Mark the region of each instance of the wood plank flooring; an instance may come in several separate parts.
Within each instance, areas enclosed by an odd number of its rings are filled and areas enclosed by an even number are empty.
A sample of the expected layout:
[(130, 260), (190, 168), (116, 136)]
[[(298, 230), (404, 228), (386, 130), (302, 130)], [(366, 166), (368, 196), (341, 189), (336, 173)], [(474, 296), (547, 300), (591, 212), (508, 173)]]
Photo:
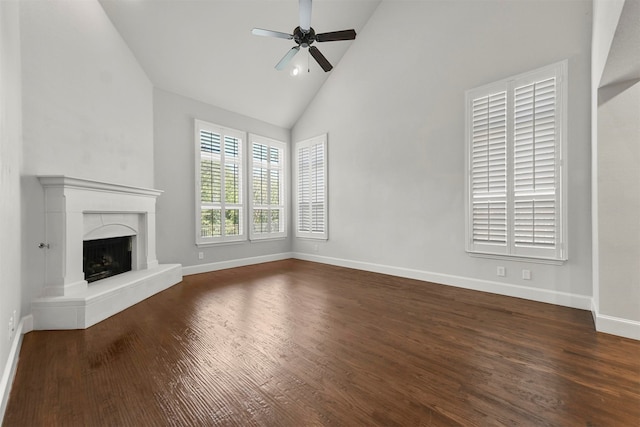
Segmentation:
[(288, 259), (283, 261), (185, 277), (184, 282), (84, 331), (37, 331), (26, 334), (3, 426), (297, 426), (314, 425), (339, 426), (640, 426), (640, 342), (595, 332), (589, 312), (394, 277)]

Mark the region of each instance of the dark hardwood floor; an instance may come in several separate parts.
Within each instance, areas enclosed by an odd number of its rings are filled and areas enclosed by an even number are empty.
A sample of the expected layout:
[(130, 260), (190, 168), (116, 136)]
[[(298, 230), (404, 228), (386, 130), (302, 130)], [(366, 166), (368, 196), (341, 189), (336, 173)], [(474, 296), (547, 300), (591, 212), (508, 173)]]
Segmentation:
[(290, 260), (185, 277), (184, 282), (84, 331), (36, 331), (25, 335), (18, 367), (3, 426), (197, 426), (201, 425), (276, 426), (330, 425), (343, 426), (503, 426), (640, 426), (640, 342), (595, 332), (589, 312), (400, 278), (299, 261)]

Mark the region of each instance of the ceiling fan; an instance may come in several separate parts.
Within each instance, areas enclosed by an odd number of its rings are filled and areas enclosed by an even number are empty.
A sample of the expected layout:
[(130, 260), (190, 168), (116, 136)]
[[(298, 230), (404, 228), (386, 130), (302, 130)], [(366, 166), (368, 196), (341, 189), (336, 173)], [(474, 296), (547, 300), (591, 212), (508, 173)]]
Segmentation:
[(275, 67), (278, 70), (282, 70), (302, 48), (308, 48), (309, 52), (325, 72), (330, 71), (333, 67), (330, 63), (317, 47), (311, 45), (315, 42), (326, 42), (333, 41), (352, 40), (356, 38), (356, 33), (354, 29), (345, 30), (316, 34), (314, 30), (310, 25), (311, 20), (312, 0), (299, 0), (299, 12), (300, 22), (299, 26), (294, 29), (292, 34), (256, 28), (252, 30), (252, 35), (272, 37), (293, 40), (298, 44), (290, 49)]

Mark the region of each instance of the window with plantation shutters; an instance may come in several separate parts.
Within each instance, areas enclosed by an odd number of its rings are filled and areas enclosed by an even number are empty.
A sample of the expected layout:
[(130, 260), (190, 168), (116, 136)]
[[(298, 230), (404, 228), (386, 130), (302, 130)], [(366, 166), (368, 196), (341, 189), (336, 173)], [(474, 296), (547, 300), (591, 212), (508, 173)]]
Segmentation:
[(249, 138), (251, 150), (249, 171), (250, 175), (250, 236), (251, 240), (286, 237), (286, 178), (285, 173), (286, 169), (285, 158), (286, 147), (284, 143), (252, 134)]
[(296, 237), (326, 239), (328, 235), (327, 224), (327, 147), (325, 134), (296, 144), (295, 155), (294, 159), (295, 163), (294, 168), (296, 175), (294, 192), (296, 199), (295, 205), (296, 209), (295, 217)]
[(244, 169), (243, 149), (244, 133), (239, 131), (196, 120), (195, 124), (196, 160), (196, 242), (199, 244), (216, 243), (245, 240), (244, 219), (245, 214), (243, 177)]
[(563, 156), (564, 128), (566, 112), (566, 61), (469, 91), (466, 95), (467, 125), (467, 250), (472, 253), (544, 259), (560, 261), (566, 259), (566, 233), (563, 196), (564, 174)]

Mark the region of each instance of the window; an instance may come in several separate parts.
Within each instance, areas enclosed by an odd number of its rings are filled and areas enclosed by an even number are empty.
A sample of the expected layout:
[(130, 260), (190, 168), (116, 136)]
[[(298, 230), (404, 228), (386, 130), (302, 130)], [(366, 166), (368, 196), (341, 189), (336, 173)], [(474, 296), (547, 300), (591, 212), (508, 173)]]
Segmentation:
[(251, 220), (250, 231), (250, 238), (253, 240), (271, 238), (281, 238), (286, 236), (285, 198), (286, 194), (285, 155), (285, 143), (250, 134), (251, 157), (250, 155), (250, 170), (251, 175), (250, 182), (251, 210), (250, 215)]
[(244, 169), (243, 164), (243, 147), (244, 133), (239, 131), (195, 120), (196, 150), (196, 243), (201, 244), (239, 241), (247, 239), (244, 228), (245, 218), (245, 212), (243, 200), (244, 195), (243, 178)]
[(296, 176), (295, 182), (296, 186), (295, 190), (296, 200), (295, 204), (296, 212), (296, 237), (322, 239), (327, 239), (328, 234), (327, 227), (327, 149), (327, 140), (326, 134), (296, 144), (294, 159), (295, 163), (294, 168)]
[(544, 259), (561, 261), (566, 259), (566, 232), (563, 195), (565, 157), (563, 153), (566, 117), (566, 86), (567, 62), (563, 62), (466, 92), (467, 195), (467, 250), (472, 253)]

